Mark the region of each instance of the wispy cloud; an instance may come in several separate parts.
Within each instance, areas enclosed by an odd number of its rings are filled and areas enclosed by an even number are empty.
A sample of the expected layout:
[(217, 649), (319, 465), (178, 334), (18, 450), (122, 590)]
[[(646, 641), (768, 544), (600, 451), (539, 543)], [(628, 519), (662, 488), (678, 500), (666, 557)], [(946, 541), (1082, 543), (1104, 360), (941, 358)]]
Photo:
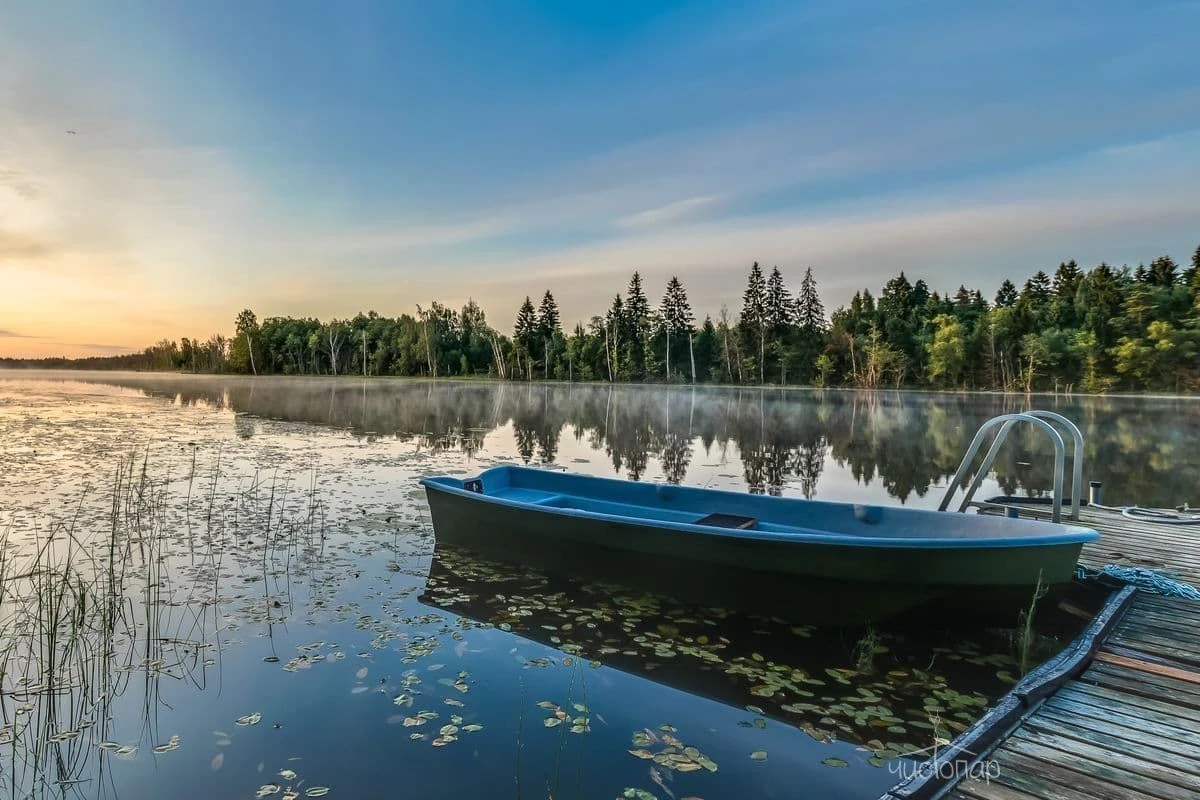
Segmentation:
[[(355, 18), (365, 44), (376, 43), (369, 70), (333, 45), (320, 71), (295, 80), (310, 51), (282, 41), (251, 69), (190, 46), (193, 23), (224, 26), (200, 11), (149, 13), (179, 38), (148, 65), (127, 57), (125, 22), (115, 13), (108, 40), (72, 15), (21, 14), (62, 35), (28, 36), (0, 10), (0, 276), (0, 316), (9, 327), (77, 341), (134, 342), (228, 330), (238, 309), (328, 317), (370, 308), (394, 314), (434, 297), (454, 305), (472, 295), (504, 328), (523, 295), (553, 288), (567, 318), (589, 316), (639, 268), (653, 286), (678, 271), (700, 312), (739, 296), (748, 262), (779, 263), (790, 278), (812, 264), (830, 305), (905, 268), (951, 290), (961, 280), (987, 291), (999, 273), (1016, 275), (1061, 259), (1144, 258), (1194, 237), (1200, 160), (1200, 86), (1191, 59), (1197, 4), (1099, 4), (1084, 19), (1071, 7), (1023, 1), (990, 9), (945, 0), (899, 5), (880, 0), (864, 7), (819, 0), (803, 4), (751, 3), (714, 11), (681, 8), (614, 36), (560, 29), (537, 14), (535, 48), (507, 27), (520, 12), (497, 14), (497, 30), (423, 29), (419, 38), (461, 44), (450, 64), (439, 46), (383, 48), (393, 34), (368, 13)], [(429, 74), (432, 84), (396, 89), (395, 73)], [(331, 35), (297, 23), (297, 40)], [(89, 70), (76, 72), (77, 52), (90, 53)], [(570, 69), (546, 68), (567, 52)], [(176, 88), (202, 86), (201, 101)]]
[(0, 329), (0, 338), (39, 338), (31, 335), (24, 334), (10, 330)]
[(113, 355), (137, 352), (137, 348), (133, 348), (126, 346), (100, 343), (74, 342), (49, 342), (48, 345), (77, 350), (87, 351), (91, 354), (108, 355)]
[(683, 199), (621, 218), (617, 222), (617, 227), (626, 228), (647, 228), (676, 223), (694, 215), (698, 211), (710, 206), (717, 202), (718, 197), (710, 195)]

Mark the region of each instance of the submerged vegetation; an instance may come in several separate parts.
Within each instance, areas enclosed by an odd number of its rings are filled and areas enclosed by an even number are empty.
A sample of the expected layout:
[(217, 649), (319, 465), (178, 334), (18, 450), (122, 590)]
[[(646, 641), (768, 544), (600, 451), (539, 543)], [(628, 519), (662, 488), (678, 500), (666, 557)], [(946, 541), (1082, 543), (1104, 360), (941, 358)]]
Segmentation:
[(736, 317), (726, 307), (698, 321), (680, 279), (672, 276), (656, 306), (637, 272), (604, 313), (564, 330), (554, 295), (547, 289), (537, 304), (528, 296), (517, 310), (511, 336), (488, 323), (481, 306), (470, 300), (460, 311), (435, 302), (394, 318), (372, 312), (341, 320), (257, 316), (248, 309), (238, 314), (232, 336), (162, 341), (139, 354), (80, 360), (0, 361), (4, 365), (244, 373), (385, 376), (480, 376), (516, 380), (755, 384), (878, 387), (972, 388), (1027, 392), (1037, 390), (1103, 392), (1114, 390), (1194, 391), (1200, 384), (1200, 251), (1198, 247), (1186, 269), (1165, 255), (1132, 269), (1101, 264), (1087, 271), (1073, 260), (1061, 263), (1052, 275), (1037, 270), (1021, 287), (1005, 279), (991, 300), (967, 286), (943, 293), (900, 273), (875, 294), (864, 288), (828, 318), (810, 267), (794, 295), (777, 266), (768, 273), (753, 263)]
[[(220, 602), (221, 565), (232, 560), (260, 567), (265, 580), (313, 533), (319, 507), (313, 502), (306, 509), (276, 494), (286, 486), (254, 483), (227, 496), (214, 470), (208, 492), (191, 493), (198, 474), (189, 473), (182, 521), (173, 511), (167, 477), (156, 475), (146, 455), (121, 459), (113, 475), (106, 519), (89, 516), (82, 508), (95, 494), (86, 489), (79, 508), (44, 531), (32, 528), (32, 541), (20, 541), (10, 525), (0, 542), (0, 639), (5, 645), (0, 667), (0, 788), (15, 796), (96, 795), (110, 758), (133, 760), (147, 749), (158, 756), (178, 749), (184, 743), (162, 723), (161, 684), (174, 682), (205, 690), (221, 649), (221, 626), (214, 613)], [(254, 533), (266, 532), (252, 554), (225, 554), (229, 538), (249, 544)], [(271, 618), (269, 603), (255, 617)], [(187, 561), (177, 549), (186, 543)]]

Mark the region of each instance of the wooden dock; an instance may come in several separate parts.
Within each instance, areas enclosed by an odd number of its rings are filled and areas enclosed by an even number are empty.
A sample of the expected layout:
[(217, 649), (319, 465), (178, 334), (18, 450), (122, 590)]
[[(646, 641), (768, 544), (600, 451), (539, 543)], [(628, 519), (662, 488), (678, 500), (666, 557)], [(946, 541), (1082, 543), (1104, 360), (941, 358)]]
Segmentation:
[[(1200, 525), (1171, 525), (1123, 516), (1117, 512), (1094, 509), (1084, 506), (1080, 511), (1078, 524), (1101, 532), (1101, 539), (1084, 545), (1080, 561), (1085, 567), (1098, 568), (1111, 564), (1142, 567), (1173, 572), (1182, 580), (1193, 585), (1200, 585)], [(1050, 518), (1050, 510), (1048, 505), (1017, 505), (1023, 517)], [(1064, 523), (1067, 510), (1064, 506)], [(1189, 513), (1200, 514), (1199, 510)]]
[[(1161, 596), (1130, 588), (1115, 594), (1101, 614), (1065, 653), (1034, 671), (971, 728), (928, 763), (919, 775), (892, 789), (882, 800), (1171, 800), (1200, 799), (1200, 601)], [(1080, 562), (1092, 569), (1117, 564), (1170, 571), (1189, 584), (1200, 585), (1200, 525), (1180, 526), (1130, 519), (1117, 513), (1084, 508), (1078, 523), (1100, 531), (1102, 539), (1085, 546)], [(1022, 515), (1049, 516), (1047, 506), (1022, 507)]]

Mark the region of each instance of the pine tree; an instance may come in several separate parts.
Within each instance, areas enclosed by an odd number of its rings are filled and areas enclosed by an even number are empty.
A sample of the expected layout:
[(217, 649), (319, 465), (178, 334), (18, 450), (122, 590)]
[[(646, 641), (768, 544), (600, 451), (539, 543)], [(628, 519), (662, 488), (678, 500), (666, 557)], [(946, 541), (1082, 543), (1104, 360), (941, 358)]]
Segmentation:
[(514, 338), (524, 345), (535, 339), (538, 329), (536, 313), (530, 297), (526, 296), (519, 310), (514, 327)]
[(645, 354), (650, 331), (650, 307), (642, 285), (640, 274), (635, 271), (632, 276), (627, 291), (624, 306), (625, 333), (624, 337), (625, 359), (632, 377), (640, 380), (645, 374)]
[(994, 304), (998, 307), (1006, 308), (1014, 306), (1018, 298), (1018, 293), (1015, 285), (1009, 279), (1005, 279), (1002, 283), (996, 295)]
[(536, 326), (540, 335), (544, 338), (552, 337), (560, 328), (560, 317), (556, 302), (551, 292), (547, 290), (542, 299), (538, 313)]
[(1061, 300), (1073, 302), (1083, 275), (1074, 259), (1067, 262), (1061, 262), (1055, 274), (1052, 285), (1052, 291)]
[(559, 314), (556, 302), (551, 292), (547, 290), (544, 294), (539, 309), (536, 326), (542, 349), (544, 375), (547, 379), (553, 354), (553, 342), (556, 333), (561, 333)]
[(532, 354), (538, 338), (538, 327), (535, 309), (530, 297), (526, 296), (519, 310), (514, 327), (514, 338), (518, 346), (518, 361), (523, 351), (526, 361), (525, 370), (527, 378), (532, 376)]
[(1149, 282), (1154, 285), (1166, 288), (1174, 286), (1178, 278), (1177, 272), (1178, 266), (1169, 256), (1162, 256), (1152, 261), (1149, 270)]
[(1044, 271), (1040, 270), (1026, 282), (1019, 298), (1036, 306), (1040, 306), (1049, 300), (1051, 292), (1051, 285), (1049, 277)]
[(661, 311), (666, 329), (671, 335), (678, 336), (687, 335), (692, 329), (694, 318), (687, 296), (686, 291), (677, 276), (672, 276), (668, 282), (662, 303)]
[(776, 337), (782, 336), (792, 324), (794, 308), (789, 301), (789, 295), (781, 272), (776, 265), (766, 283), (765, 308), (765, 320), (768, 331)]
[[(828, 329), (823, 304), (818, 294), (817, 285), (812, 273), (812, 268), (808, 267), (806, 271), (796, 302), (796, 322), (802, 330), (808, 333), (823, 333)], [(861, 296), (856, 296), (861, 304)]]
[(765, 382), (765, 350), (767, 321), (766, 312), (766, 286), (759, 263), (754, 262), (749, 273), (747, 287), (743, 295), (743, 305), (739, 325), (743, 337), (748, 343), (753, 342), (759, 354), (758, 360), (760, 383)]
[(1184, 282), (1188, 289), (1193, 300), (1193, 303), (1197, 310), (1200, 311), (1200, 246), (1198, 246), (1193, 255), (1191, 261), (1191, 267), (1185, 273), (1185, 278)]
[[(666, 340), (665, 345), (665, 370), (668, 380), (670, 379), (672, 350), (685, 338), (689, 341), (689, 352), (694, 318), (684, 288), (676, 275), (672, 276), (668, 282), (659, 314)], [(695, 370), (693, 364), (692, 373), (693, 382), (695, 378)]]

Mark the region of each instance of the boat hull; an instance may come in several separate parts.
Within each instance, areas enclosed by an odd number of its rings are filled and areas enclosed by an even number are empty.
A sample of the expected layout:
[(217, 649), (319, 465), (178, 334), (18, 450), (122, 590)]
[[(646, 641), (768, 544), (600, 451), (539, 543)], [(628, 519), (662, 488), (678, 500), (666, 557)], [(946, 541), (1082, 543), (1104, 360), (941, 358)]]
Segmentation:
[(977, 612), (989, 607), (1003, 613), (1028, 604), (1033, 587), (1071, 580), (1082, 542), (1026, 547), (921, 548), (898, 546), (854, 546), (806, 541), (697, 534), (630, 520), (571, 515), (488, 501), (486, 495), (449, 491), (428, 482), (426, 487), (436, 538), (441, 542), (466, 547), (480, 553), (592, 579), (608, 580), (668, 593), (683, 600), (759, 613), (788, 613), (827, 623), (849, 623), (887, 618), (955, 594)]

